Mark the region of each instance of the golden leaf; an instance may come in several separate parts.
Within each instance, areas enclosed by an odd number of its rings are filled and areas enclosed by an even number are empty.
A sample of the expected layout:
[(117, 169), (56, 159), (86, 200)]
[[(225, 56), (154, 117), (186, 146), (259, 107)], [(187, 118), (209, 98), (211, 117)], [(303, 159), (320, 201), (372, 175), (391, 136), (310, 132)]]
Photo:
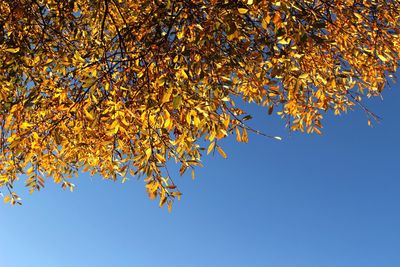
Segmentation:
[(18, 47), (14, 48), (9, 48), (5, 49), (6, 52), (15, 53), (19, 52), (20, 50), (20, 48)]
[(239, 13), (242, 14), (246, 14), (248, 11), (248, 9), (244, 8), (238, 8)]
[(215, 146), (215, 142), (211, 142), (213, 143), (209, 143), (211, 144), (209, 145), (207, 150), (207, 154), (210, 154), (212, 150), (213, 150)]
[(220, 146), (217, 146), (217, 149), (219, 153), (223, 158), (227, 158), (227, 155), (226, 154)]

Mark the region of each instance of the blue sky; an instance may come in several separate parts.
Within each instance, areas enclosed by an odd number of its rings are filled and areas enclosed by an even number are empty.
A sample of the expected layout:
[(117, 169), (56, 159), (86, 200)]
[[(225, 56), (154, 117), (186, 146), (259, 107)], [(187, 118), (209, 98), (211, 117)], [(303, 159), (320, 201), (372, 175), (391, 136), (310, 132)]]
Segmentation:
[(0, 266), (20, 267), (31, 266), (50, 267), (117, 266), (234, 267), (238, 266), (309, 267), (355, 267), (400, 267), (400, 124), (398, 106), (400, 98), (399, 85), (384, 92), (384, 101), (377, 99), (371, 100), (368, 106), (384, 120), (370, 129), (364, 114), (359, 110), (343, 116), (327, 118), (323, 136), (289, 133), (279, 118), (266, 115), (266, 111), (252, 106), (253, 119), (250, 123), (253, 127), (285, 139), (281, 142), (251, 134), (249, 144), (237, 144), (232, 137), (223, 143), (228, 156), (226, 160), (218, 156), (204, 158), (204, 168), (198, 170), (194, 182), (188, 177), (175, 178), (184, 194), (181, 201), (175, 203), (173, 211), (170, 215), (166, 209), (159, 209), (156, 202), (147, 200), (143, 181), (132, 179), (124, 184), (106, 181), (85, 175), (76, 180), (77, 188), (74, 193), (63, 191), (49, 182), (44, 191), (30, 195), (25, 193), (22, 208), (0, 204)]

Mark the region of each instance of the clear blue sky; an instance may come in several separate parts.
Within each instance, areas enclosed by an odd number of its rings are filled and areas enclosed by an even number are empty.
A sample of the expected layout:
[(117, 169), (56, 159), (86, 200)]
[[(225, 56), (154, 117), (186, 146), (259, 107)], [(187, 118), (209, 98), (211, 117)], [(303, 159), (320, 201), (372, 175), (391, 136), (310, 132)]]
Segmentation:
[(340, 117), (331, 117), (326, 121), (323, 136), (290, 134), (277, 117), (266, 116), (266, 111), (253, 107), (254, 118), (251, 125), (268, 133), (285, 137), (282, 142), (251, 135), (249, 144), (236, 144), (232, 138), (223, 143), (229, 158), (225, 160), (218, 156), (206, 158), (194, 182), (189, 177), (175, 178), (184, 194), (181, 201), (177, 201), (171, 214), (147, 199), (143, 182), (133, 179), (124, 184), (109, 182), (83, 175), (76, 181), (77, 189), (74, 193), (64, 191), (48, 182), (45, 191), (24, 196), (22, 208), (0, 204), (0, 266), (21, 267), (67, 267), (108, 266), (234, 267), (239, 266), (264, 267), (400, 267), (400, 151), (399, 86), (384, 92), (385, 101), (375, 99), (368, 105), (384, 120), (373, 128), (368, 127), (364, 114), (360, 110)]

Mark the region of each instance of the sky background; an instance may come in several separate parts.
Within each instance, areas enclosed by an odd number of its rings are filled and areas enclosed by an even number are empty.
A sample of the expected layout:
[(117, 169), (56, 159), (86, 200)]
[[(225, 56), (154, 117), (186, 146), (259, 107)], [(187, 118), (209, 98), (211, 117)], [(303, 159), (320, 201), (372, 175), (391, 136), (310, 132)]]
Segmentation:
[(75, 192), (63, 191), (49, 181), (44, 191), (29, 195), (22, 186), (16, 189), (23, 197), (23, 207), (0, 204), (0, 266), (21, 267), (32, 266), (48, 267), (127, 266), (222, 267), (226, 266), (277, 267), (396, 267), (400, 266), (400, 123), (398, 107), (400, 98), (399, 85), (384, 92), (384, 102), (376, 98), (367, 105), (384, 119), (372, 128), (368, 127), (365, 114), (359, 110), (340, 117), (328, 116), (322, 136), (291, 133), (284, 127), (284, 122), (275, 116), (268, 116), (266, 110), (250, 106), (254, 119), (248, 124), (266, 133), (284, 137), (283, 142), (251, 134), (249, 144), (238, 144), (233, 136), (224, 141), (223, 146), (229, 159), (222, 159), (219, 155), (204, 157), (204, 168), (198, 169), (194, 182), (189, 176), (174, 178), (184, 195), (174, 205), (172, 214), (158, 207), (158, 203), (147, 198), (142, 180), (132, 179), (124, 184), (107, 181), (84, 174), (74, 181), (77, 187)]

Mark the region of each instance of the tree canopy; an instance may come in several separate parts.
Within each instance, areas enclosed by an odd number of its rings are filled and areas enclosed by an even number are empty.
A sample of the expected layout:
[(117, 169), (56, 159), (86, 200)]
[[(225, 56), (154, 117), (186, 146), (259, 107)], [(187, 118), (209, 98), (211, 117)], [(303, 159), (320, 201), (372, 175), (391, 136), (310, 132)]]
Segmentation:
[(400, 3), (396, 0), (247, 0), (243, 1), (217, 0), (4, 0), (0, 2), (0, 185), (5, 195), (4, 202), (21, 203), (13, 188), (14, 183), (22, 177), (30, 192), (43, 188), (46, 179), (51, 179), (65, 188), (74, 189), (70, 179), (82, 171), (115, 180), (132, 176), (143, 176), (150, 199), (158, 198), (162, 207), (166, 202), (171, 209), (172, 200), (181, 196), (167, 169), (168, 162), (177, 161), (181, 174), (201, 164), (201, 156), (215, 150), (227, 157), (217, 141), (232, 134), (240, 142), (247, 142), (249, 128), (244, 122), (250, 115), (235, 105), (235, 101), (242, 100), (264, 106), (267, 113), (283, 117), (290, 129), (321, 134), (321, 120), (326, 112), (340, 114), (359, 105), (370, 118), (374, 116), (363, 104), (363, 97), (379, 96), (390, 78), (394, 78), (400, 55)]

